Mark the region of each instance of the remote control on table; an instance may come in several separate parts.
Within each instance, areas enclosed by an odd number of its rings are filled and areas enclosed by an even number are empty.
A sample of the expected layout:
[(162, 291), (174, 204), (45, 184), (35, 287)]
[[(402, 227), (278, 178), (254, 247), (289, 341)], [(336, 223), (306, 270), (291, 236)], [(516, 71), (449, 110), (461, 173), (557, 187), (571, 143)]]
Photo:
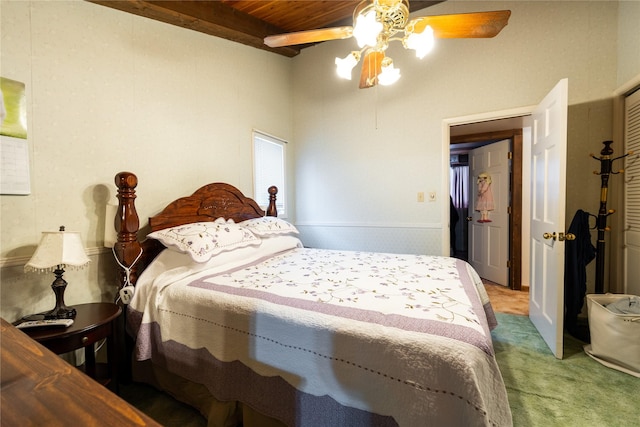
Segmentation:
[(73, 319), (42, 319), (44, 320), (29, 321), (23, 322), (17, 325), (16, 324), (16, 328), (23, 329), (23, 328), (46, 327), (60, 326), (65, 327), (69, 327), (74, 323)]

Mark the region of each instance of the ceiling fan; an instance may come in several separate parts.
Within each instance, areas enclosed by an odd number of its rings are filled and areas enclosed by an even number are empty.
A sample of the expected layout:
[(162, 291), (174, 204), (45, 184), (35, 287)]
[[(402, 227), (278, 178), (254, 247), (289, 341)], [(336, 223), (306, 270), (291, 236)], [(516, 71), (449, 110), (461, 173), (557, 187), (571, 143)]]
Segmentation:
[(399, 69), (394, 68), (392, 59), (384, 54), (391, 41), (401, 41), (405, 48), (415, 50), (417, 57), (422, 58), (431, 50), (435, 38), (490, 38), (495, 36), (507, 25), (511, 12), (507, 10), (471, 13), (425, 16), (409, 20), (409, 0), (364, 0), (354, 9), (353, 18), (354, 25), (310, 30), (267, 36), (263, 42), (270, 47), (279, 47), (355, 37), (361, 50), (352, 52), (344, 58), (336, 58), (337, 72), (342, 77), (351, 80), (351, 71), (363, 57), (359, 88), (368, 88), (374, 86), (378, 83), (385, 85), (394, 83), (400, 76)]

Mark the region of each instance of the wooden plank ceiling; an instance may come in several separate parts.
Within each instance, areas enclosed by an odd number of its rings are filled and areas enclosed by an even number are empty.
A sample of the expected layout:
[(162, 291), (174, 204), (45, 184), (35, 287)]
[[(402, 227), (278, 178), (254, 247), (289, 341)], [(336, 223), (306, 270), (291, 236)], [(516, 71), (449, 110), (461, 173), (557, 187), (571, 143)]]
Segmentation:
[[(87, 0), (87, 1), (152, 19), (241, 43), (247, 45), (291, 57), (299, 54), (300, 50), (310, 45), (273, 48), (264, 45), (263, 38), (268, 35), (353, 24), (353, 12), (360, 0), (228, 0), (189, 0), (183, 1), (155, 0)], [(422, 1), (412, 0), (409, 8), (413, 12), (443, 1)]]

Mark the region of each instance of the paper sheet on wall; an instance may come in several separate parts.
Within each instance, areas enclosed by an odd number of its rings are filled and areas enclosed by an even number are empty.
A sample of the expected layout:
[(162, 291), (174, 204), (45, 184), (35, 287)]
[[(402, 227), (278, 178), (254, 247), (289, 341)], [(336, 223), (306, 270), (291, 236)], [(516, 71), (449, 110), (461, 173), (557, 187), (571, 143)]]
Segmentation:
[(26, 195), (30, 194), (30, 179), (29, 162), (28, 145), (26, 139), (14, 138), (6, 136), (0, 136), (0, 194), (5, 195)]

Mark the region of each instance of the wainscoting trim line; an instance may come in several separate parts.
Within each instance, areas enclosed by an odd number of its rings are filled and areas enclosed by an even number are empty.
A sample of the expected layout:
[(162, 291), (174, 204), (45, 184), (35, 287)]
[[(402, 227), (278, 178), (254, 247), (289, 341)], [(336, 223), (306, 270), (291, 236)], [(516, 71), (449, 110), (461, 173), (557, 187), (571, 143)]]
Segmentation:
[(444, 226), (440, 223), (371, 223), (349, 222), (308, 222), (303, 221), (295, 223), (295, 226), (304, 227), (337, 227), (364, 228), (398, 228), (421, 229), (437, 229), (439, 230)]

